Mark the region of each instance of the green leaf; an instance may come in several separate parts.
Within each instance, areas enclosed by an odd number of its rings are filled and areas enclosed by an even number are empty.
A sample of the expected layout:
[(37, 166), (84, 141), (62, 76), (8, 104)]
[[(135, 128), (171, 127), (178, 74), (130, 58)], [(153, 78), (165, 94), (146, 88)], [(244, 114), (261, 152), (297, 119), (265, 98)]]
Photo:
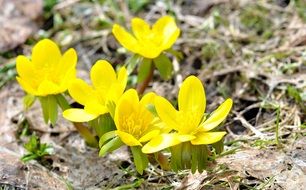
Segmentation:
[(134, 54), (133, 56), (128, 59), (127, 60), (125, 63), (127, 70), (129, 76), (134, 70), (137, 65), (138, 64), (142, 61), (142, 57), (137, 54)]
[(104, 134), (110, 131), (112, 131), (116, 129), (115, 123), (114, 122), (110, 114), (108, 113), (106, 114), (101, 115), (98, 119), (99, 119), (99, 124), (95, 129), (95, 130), (97, 133), (100, 138), (103, 134)]
[(172, 63), (168, 57), (166, 55), (162, 54), (161, 55), (153, 60), (155, 64), (156, 67), (160, 73), (161, 77), (165, 80), (166, 80), (170, 79), (172, 75), (173, 67)]
[(183, 58), (183, 53), (175, 50), (173, 49), (170, 49), (166, 50), (166, 51), (174, 56), (179, 60), (182, 60)]
[(33, 135), (32, 135), (27, 143), (24, 144), (24, 147), (27, 151), (32, 152), (34, 152), (37, 148), (38, 150), (39, 145), (39, 141), (37, 136)]
[(196, 146), (192, 146), (191, 151), (191, 160), (192, 158), (191, 163), (191, 172), (194, 174), (196, 171), (198, 167), (198, 151), (199, 153), (198, 147), (200, 146), (194, 145)]
[(124, 145), (124, 144), (118, 136), (117, 138), (116, 136), (115, 141), (113, 145), (108, 151), (109, 152), (111, 152), (116, 150), (122, 146)]
[(58, 117), (58, 111), (57, 106), (58, 108), (57, 101), (54, 95), (48, 95), (50, 96), (40, 97), (39, 98), (42, 107), (43, 113), (43, 115), (45, 123), (48, 123), (50, 121), (52, 125), (55, 125)]
[(56, 100), (58, 104), (62, 110), (62, 111), (66, 111), (65, 110), (70, 108), (70, 105), (66, 99), (62, 94), (57, 94), (59, 95), (55, 95)]
[(57, 101), (55, 97), (56, 96), (50, 95), (48, 97), (48, 109), (49, 119), (52, 125), (55, 125), (58, 117), (58, 111), (57, 107), (58, 109)]
[(221, 140), (213, 144), (212, 145), (212, 146), (216, 151), (217, 154), (223, 153), (222, 152), (224, 148), (224, 139), (221, 139)]
[(29, 126), (29, 122), (27, 120), (23, 120), (25, 121), (21, 122), (18, 128), (17, 133), (18, 138), (22, 136), (29, 136), (31, 132), (30, 133)]
[(139, 66), (138, 71), (138, 83), (142, 82), (143, 81), (150, 75), (152, 64), (152, 60), (150, 59), (143, 58), (143, 59)]
[(43, 113), (43, 117), (46, 124), (48, 124), (49, 119), (49, 115), (48, 102), (48, 97), (39, 97), (39, 100), (41, 104), (41, 106)]
[[(106, 133), (110, 131), (112, 131), (116, 129), (116, 127), (112, 117), (111, 117), (110, 113), (106, 113), (108, 114), (104, 114), (95, 119), (91, 121), (89, 121), (89, 126), (91, 126), (94, 130), (98, 136), (99, 137), (100, 137)], [(112, 104), (107, 104), (110, 105)]]
[(106, 143), (102, 146), (99, 152), (99, 156), (103, 157), (103, 155), (104, 157), (106, 153), (109, 152), (113, 151), (119, 148), (123, 145), (123, 143), (120, 139), (119, 137), (116, 137), (112, 139)]
[(178, 171), (182, 169), (182, 144), (183, 143), (179, 144), (170, 148), (171, 152), (171, 161), (170, 165), (173, 171), (177, 172)]
[(106, 142), (111, 139), (115, 137), (116, 137), (116, 135), (115, 131), (112, 131), (108, 132), (101, 136), (100, 140), (99, 141), (99, 147), (102, 147), (105, 143)]
[(96, 118), (96, 119), (89, 121), (88, 120), (88, 125), (96, 130), (95, 127), (96, 129), (99, 125), (99, 117)]
[[(96, 128), (100, 127), (99, 126), (99, 117), (95, 118), (94, 120), (88, 121), (88, 123), (89, 127), (93, 128), (97, 133)], [(100, 137), (99, 134), (98, 136)]]
[(28, 94), (24, 96), (23, 99), (23, 103), (24, 107), (26, 110), (30, 108), (33, 104), (35, 102), (36, 98), (34, 95)]
[(35, 154), (29, 153), (31, 154), (27, 154), (21, 157), (21, 159), (23, 162), (27, 162), (31, 160), (34, 160), (38, 158), (39, 157)]
[(182, 149), (181, 156), (183, 165), (183, 169), (190, 169), (191, 167), (191, 146), (190, 142), (186, 142), (182, 143)]
[(199, 146), (198, 149), (199, 147), (198, 158), (198, 172), (200, 173), (204, 172), (202, 171), (205, 170), (207, 165), (208, 159), (207, 161), (208, 157), (208, 149), (207, 145), (197, 145)]
[(136, 167), (137, 172), (142, 175), (144, 170), (147, 168), (148, 164), (148, 159), (146, 154), (142, 153), (141, 148), (140, 146), (134, 146), (130, 147), (131, 149), (134, 161), (134, 163)]
[(45, 144), (41, 144), (40, 141), (40, 140), (34, 133), (30, 138), (28, 142), (24, 144), (24, 147), (29, 153), (25, 155), (20, 159), (25, 162), (35, 159), (39, 159), (46, 155), (50, 155), (52, 153), (53, 149), (50, 145), (43, 143)]

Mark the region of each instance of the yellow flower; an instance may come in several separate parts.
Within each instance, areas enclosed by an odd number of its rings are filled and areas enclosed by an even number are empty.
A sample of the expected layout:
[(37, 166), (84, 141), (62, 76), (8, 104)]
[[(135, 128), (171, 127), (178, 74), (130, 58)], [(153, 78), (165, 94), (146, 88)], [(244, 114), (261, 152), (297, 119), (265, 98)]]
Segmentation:
[(68, 109), (63, 112), (63, 116), (67, 119), (74, 122), (84, 122), (92, 120), (96, 118), (100, 115), (111, 112), (110, 107), (113, 107), (117, 102), (123, 93), (125, 89), (127, 82), (127, 73), (126, 68), (122, 67), (117, 74), (110, 63), (104, 60), (98, 60), (92, 68), (90, 72), (90, 77), (93, 85), (89, 85), (84, 81), (80, 79), (75, 79), (71, 84), (68, 89), (69, 93), (73, 99), (82, 105), (84, 105), (84, 109), (74, 108)]
[(21, 86), (27, 93), (38, 96), (45, 96), (53, 94), (58, 94), (66, 91), (71, 80), (75, 78), (76, 72), (77, 55), (74, 49), (69, 49), (62, 55), (58, 46), (52, 41), (48, 39), (44, 39), (40, 41), (33, 47), (31, 60), (26, 57), (22, 55), (18, 56), (16, 60), (16, 67), (18, 75), (16, 78)]
[(129, 33), (122, 27), (116, 24), (113, 27), (112, 32), (121, 45), (132, 52), (140, 55), (146, 58), (153, 59), (157, 57), (165, 50), (169, 49), (174, 43), (178, 37), (180, 33), (180, 29), (177, 27), (175, 22), (173, 18), (169, 16), (164, 16), (159, 19), (151, 28), (150, 25), (140, 18), (136, 18), (132, 19), (132, 29), (134, 36)]
[(162, 134), (154, 138), (141, 149), (145, 153), (150, 153), (157, 152), (163, 149), (179, 144), (183, 142), (190, 141), (192, 145), (211, 144), (220, 141), (227, 132), (211, 132), (211, 130), (218, 126), (227, 116), (232, 106), (232, 100), (230, 99), (225, 100), (207, 119), (204, 117), (206, 103), (205, 92), (200, 80), (194, 76), (191, 76), (184, 80), (178, 95), (178, 103), (179, 111), (174, 108), (166, 99), (159, 96), (155, 98), (155, 104), (156, 110), (161, 120), (169, 127), (176, 131), (175, 133)]
[(138, 95), (135, 89), (130, 89), (123, 94), (118, 103), (116, 107), (115, 116), (114, 120), (117, 128), (116, 133), (120, 138), (122, 142), (129, 146), (141, 146), (141, 143), (147, 142), (155, 136), (159, 134), (159, 129), (154, 123), (155, 121), (154, 116), (147, 108), (148, 103), (154, 98), (155, 94), (153, 93), (148, 93), (139, 101)]

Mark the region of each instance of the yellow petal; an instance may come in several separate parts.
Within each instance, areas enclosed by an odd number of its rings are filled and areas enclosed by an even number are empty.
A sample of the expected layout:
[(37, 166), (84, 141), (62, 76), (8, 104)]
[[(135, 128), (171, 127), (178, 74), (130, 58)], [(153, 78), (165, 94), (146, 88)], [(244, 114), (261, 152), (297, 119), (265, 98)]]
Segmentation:
[(155, 98), (155, 106), (157, 113), (163, 122), (169, 127), (173, 129), (179, 130), (180, 128), (180, 124), (177, 117), (178, 116), (178, 112), (171, 104), (171, 103), (164, 98), (159, 96), (158, 96), (156, 97)]
[(60, 83), (61, 88), (67, 90), (73, 81), (77, 79), (76, 76), (76, 69), (74, 68), (69, 69), (71, 70), (66, 71), (66, 72), (63, 77), (64, 78), (59, 79), (61, 80)]
[(208, 144), (212, 144), (217, 142), (221, 140), (226, 133), (227, 132), (199, 132), (196, 134), (196, 138), (192, 140), (191, 141), (192, 144), (195, 145)]
[(63, 92), (62, 90), (61, 92), (60, 86), (49, 80), (43, 80), (40, 84), (37, 91), (40, 96), (44, 96), (52, 94), (58, 94)]
[(16, 69), (18, 74), (23, 81), (29, 83), (28, 85), (33, 86), (31, 87), (37, 88), (40, 82), (43, 78), (44, 77), (43, 75), (39, 70), (35, 69), (34, 64), (26, 57), (21, 55), (16, 58)]
[(178, 136), (177, 134), (177, 138), (181, 141), (179, 142), (185, 142), (190, 141), (196, 138), (196, 136), (192, 135), (183, 135), (179, 134)]
[(123, 94), (118, 103), (118, 105), (126, 103), (128, 103), (128, 105), (135, 105), (139, 103), (139, 99), (137, 91), (134, 89), (130, 89), (128, 90)]
[(106, 100), (106, 101), (110, 101), (116, 103), (117, 103), (120, 98), (122, 95), (124, 91), (124, 90), (120, 84), (116, 82), (117, 83), (112, 84), (108, 90), (107, 94), (104, 89), (104, 91), (100, 90), (99, 93), (100, 95), (104, 95)]
[(95, 88), (105, 92), (107, 92), (111, 85), (115, 83), (116, 81), (116, 74), (111, 64), (108, 62), (104, 60), (98, 60), (91, 69), (90, 74), (91, 80)]
[(202, 117), (204, 113), (206, 104), (206, 101), (204, 88), (201, 82), (197, 77), (193, 76), (188, 76), (183, 82), (181, 87), (180, 88), (178, 96), (178, 101), (179, 109), (180, 111), (196, 113), (197, 115), (195, 116), (200, 117)]
[(136, 138), (129, 134), (125, 132), (117, 130), (116, 133), (120, 138), (122, 142), (124, 142), (126, 145), (131, 146), (141, 146), (141, 144)]
[[(121, 67), (123, 68), (120, 68), (119, 73), (118, 71), (117, 81), (111, 85), (107, 94), (106, 100), (107, 99), (108, 101), (112, 101), (116, 103), (117, 103), (119, 99), (122, 95), (126, 87), (127, 81), (127, 69), (126, 71), (125, 67)], [(106, 93), (104, 92), (103, 92), (101, 93)]]
[(127, 49), (134, 53), (138, 53), (139, 48), (138, 45), (138, 41), (130, 34), (123, 28), (120, 26), (116, 24), (115, 24), (112, 29), (112, 33), (113, 33), (115, 37), (122, 46)]
[(33, 77), (33, 73), (35, 70), (34, 66), (30, 60), (26, 57), (22, 55), (19, 55), (16, 59), (16, 69), (19, 76), (23, 78), (31, 78), (32, 75)]
[(165, 35), (163, 41), (162, 45), (161, 45), (163, 50), (166, 50), (172, 47), (175, 42), (179, 36), (180, 34), (180, 29), (177, 28), (176, 30), (172, 32), (172, 36), (171, 34), (170, 36), (171, 33), (168, 33), (168, 35)]
[(150, 140), (154, 137), (158, 135), (159, 135), (160, 131), (161, 130), (155, 129), (157, 130), (153, 130), (147, 133), (138, 140), (141, 142), (146, 142)]
[(139, 18), (133, 18), (131, 22), (132, 22), (132, 29), (133, 33), (138, 40), (141, 40), (147, 38), (147, 35), (149, 35), (151, 31), (150, 28), (149, 24), (144, 21), (143, 19)]
[(165, 17), (161, 17), (153, 26), (152, 29), (156, 36), (161, 36), (162, 38), (161, 45), (163, 49), (164, 50), (169, 49), (174, 43), (178, 37), (180, 33), (180, 31), (178, 27), (176, 25), (175, 21), (172, 17), (168, 16), (163, 16)]
[(174, 133), (170, 133), (172, 134), (162, 134), (152, 139), (146, 144), (143, 146), (142, 151), (143, 153), (148, 154), (154, 153), (160, 151), (169, 147), (174, 146), (181, 143), (181, 142), (178, 137), (178, 134)]
[(141, 97), (140, 104), (146, 107), (147, 105), (152, 104), (153, 106), (154, 102), (155, 99), (156, 95), (156, 94), (152, 92), (148, 92), (150, 93), (146, 93), (142, 98)]
[(61, 57), (61, 53), (59, 48), (56, 43), (48, 39), (44, 39), (40, 41), (33, 47), (32, 56), (32, 61), (34, 64), (36, 68), (49, 68), (56, 67), (59, 63)]
[(167, 15), (165, 16), (164, 16), (158, 19), (155, 23), (152, 28), (153, 32), (156, 32), (156, 34), (164, 34), (165, 30), (172, 31), (173, 29), (171, 30), (172, 27), (176, 25), (174, 20), (173, 17)]
[[(58, 76), (56, 76), (60, 81), (71, 69), (75, 69), (77, 62), (77, 55), (76, 51), (72, 48), (68, 49), (63, 55), (60, 60), (60, 62), (56, 68), (55, 73)], [(72, 79), (73, 78), (69, 79), (72, 80)]]
[(119, 130), (124, 130), (124, 126), (122, 126), (123, 123), (127, 116), (131, 115), (131, 113), (136, 113), (136, 112), (138, 108), (139, 100), (138, 95), (135, 89), (129, 89), (123, 94), (117, 104), (115, 112), (115, 116), (114, 120), (117, 128)]
[(83, 109), (71, 108), (72, 109), (68, 109), (63, 112), (63, 117), (68, 120), (74, 122), (85, 122), (90, 121), (98, 117), (98, 115), (95, 115), (87, 112)]
[(152, 123), (154, 126), (158, 128), (161, 132), (162, 133), (170, 133), (172, 130), (173, 129), (169, 127), (163, 122), (162, 121), (159, 117), (154, 117)]
[(159, 56), (163, 50), (160, 46), (160, 45), (158, 46), (155, 44), (151, 42), (139, 42), (139, 49), (137, 53), (144, 57), (149, 59), (153, 59)]
[(200, 125), (201, 131), (209, 131), (214, 128), (218, 126), (227, 116), (231, 109), (233, 102), (231, 99), (226, 99), (211, 115), (211, 116)]
[(35, 89), (31, 86), (29, 82), (26, 81), (19, 77), (16, 77), (17, 80), (20, 85), (24, 91), (25, 91), (29, 94), (35, 95), (39, 95), (36, 89)]
[(68, 91), (70, 95), (74, 100), (83, 105), (85, 105), (87, 101), (94, 98), (94, 91), (91, 86), (90, 86), (84, 81), (80, 79), (76, 79), (72, 81), (68, 89)]
[(122, 93), (123, 93), (126, 87), (128, 76), (127, 71), (125, 67), (121, 67), (118, 73), (117, 80), (120, 85)]
[(84, 109), (86, 112), (98, 115), (101, 115), (109, 112), (109, 111), (105, 104), (101, 104), (98, 99), (92, 98), (93, 99), (89, 99), (86, 103)]

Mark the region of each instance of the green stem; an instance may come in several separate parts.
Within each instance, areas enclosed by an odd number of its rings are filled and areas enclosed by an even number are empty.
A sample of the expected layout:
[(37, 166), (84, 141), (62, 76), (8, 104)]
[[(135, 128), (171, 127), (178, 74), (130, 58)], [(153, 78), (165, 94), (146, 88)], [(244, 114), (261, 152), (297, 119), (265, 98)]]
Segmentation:
[(147, 168), (148, 164), (148, 159), (147, 154), (146, 156), (143, 152), (142, 154), (141, 147), (139, 146), (132, 146), (130, 147), (133, 157), (133, 159), (137, 172), (142, 175), (144, 170)]
[(155, 158), (163, 170), (169, 171), (171, 169), (170, 164), (167, 157), (163, 154), (160, 152), (154, 154)]
[[(94, 135), (91, 132), (88, 128), (81, 123), (72, 122), (74, 126), (82, 137), (83, 137), (85, 141), (89, 146), (97, 148), (98, 147), (98, 142)], [(68, 102), (65, 97), (61, 94), (57, 95), (56, 94), (56, 99), (58, 103), (59, 106), (61, 107), (62, 111), (66, 111), (64, 110), (71, 108), (70, 104)]]
[(98, 142), (94, 135), (92, 134), (90, 130), (81, 123), (79, 123), (73, 122), (74, 127), (75, 127), (80, 134), (84, 139), (89, 146), (97, 148), (99, 147), (98, 144)]
[(139, 83), (137, 86), (137, 91), (139, 95), (142, 95), (143, 94), (145, 90), (148, 86), (153, 77), (154, 69), (154, 65), (152, 62), (151, 65), (149, 73), (146, 78), (145, 78), (143, 82)]

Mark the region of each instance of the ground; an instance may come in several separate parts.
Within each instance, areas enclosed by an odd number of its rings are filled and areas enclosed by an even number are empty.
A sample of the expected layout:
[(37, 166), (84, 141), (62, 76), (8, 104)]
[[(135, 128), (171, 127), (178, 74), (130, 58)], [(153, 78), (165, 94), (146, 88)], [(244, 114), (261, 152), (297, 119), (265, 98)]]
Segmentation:
[[(0, 189), (306, 189), (306, 105), (306, 2), (302, 0), (266, 0), (262, 1), (240, 0), (185, 0), (135, 1), (131, 0), (105, 1), (94, 0), (90, 1), (72, 0), (28, 0), (18, 1), (0, 0), (0, 47), (0, 125)], [(149, 167), (142, 176), (136, 173), (127, 148), (123, 148), (103, 158), (98, 156), (98, 150), (87, 147), (70, 123), (62, 119), (52, 128), (44, 123), (38, 102), (28, 110), (24, 110), (22, 100), (24, 93), (15, 80), (15, 57), (20, 54), (29, 55), (33, 46), (39, 39), (48, 37), (59, 43), (63, 50), (73, 46), (77, 51), (79, 56), (78, 65), (80, 78), (88, 79), (88, 72), (95, 61), (99, 59), (107, 59), (115, 65), (123, 64), (131, 54), (119, 46), (111, 33), (112, 23), (119, 23), (129, 28), (130, 18), (138, 16), (152, 23), (161, 16), (167, 14), (174, 15), (181, 30), (181, 34), (173, 49), (182, 52), (183, 60), (173, 59), (175, 73), (170, 81), (163, 81), (158, 73), (154, 73), (154, 82), (150, 83), (147, 91), (153, 91), (170, 99), (174, 102), (179, 86), (184, 78), (191, 74), (198, 76), (204, 84), (209, 112), (213, 110), (226, 98), (231, 97), (234, 101), (234, 106), (229, 116), (220, 129), (228, 132), (225, 138), (225, 151), (202, 173), (192, 174), (188, 171), (174, 172), (162, 170), (154, 164)], [(42, 161), (21, 162), (19, 158), (27, 152), (22, 145), (30, 138), (24, 133), (35, 133), (40, 137), (42, 142), (52, 145), (54, 152)], [(130, 87), (134, 85), (135, 72), (131, 77)]]

